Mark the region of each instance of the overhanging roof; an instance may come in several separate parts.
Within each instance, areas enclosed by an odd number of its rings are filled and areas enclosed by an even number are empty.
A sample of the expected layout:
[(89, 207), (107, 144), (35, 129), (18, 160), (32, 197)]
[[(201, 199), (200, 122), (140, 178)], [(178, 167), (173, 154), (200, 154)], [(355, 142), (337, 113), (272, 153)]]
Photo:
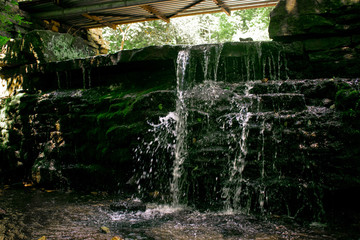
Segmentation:
[(21, 9), (27, 12), (34, 17), (46, 20), (55, 20), (74, 27), (83, 28), (93, 28), (106, 26), (115, 27), (116, 25), (123, 24), (161, 19), (169, 23), (170, 18), (187, 16), (199, 14), (213, 13), (222, 11), (230, 15), (232, 10), (240, 10), (242, 9), (275, 6), (279, 0), (34, 0), (19, 3)]

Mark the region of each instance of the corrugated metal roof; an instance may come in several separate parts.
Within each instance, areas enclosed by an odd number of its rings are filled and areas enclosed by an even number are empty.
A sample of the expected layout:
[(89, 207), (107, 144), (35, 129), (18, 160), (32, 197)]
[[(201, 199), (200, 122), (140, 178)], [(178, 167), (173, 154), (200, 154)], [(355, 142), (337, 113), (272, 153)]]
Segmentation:
[(199, 14), (212, 13), (224, 11), (229, 14), (234, 10), (271, 6), (276, 5), (279, 0), (102, 0), (34, 0), (19, 3), (21, 9), (27, 12), (34, 17), (46, 20), (55, 20), (74, 27), (83, 28), (93, 28), (107, 26), (113, 26), (123, 24), (161, 19), (168, 22), (170, 18), (194, 15)]

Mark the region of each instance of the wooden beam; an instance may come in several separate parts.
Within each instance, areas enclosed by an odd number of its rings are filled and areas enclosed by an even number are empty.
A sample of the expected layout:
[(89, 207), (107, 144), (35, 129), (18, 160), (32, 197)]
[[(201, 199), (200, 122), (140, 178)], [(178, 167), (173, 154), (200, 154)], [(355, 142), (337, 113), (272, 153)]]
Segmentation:
[(111, 28), (115, 30), (116, 30), (116, 25), (115, 25), (111, 23), (109, 23), (105, 21), (100, 17), (92, 15), (86, 14), (82, 14), (82, 16), (98, 23), (104, 26), (110, 27)]
[(149, 5), (141, 5), (143, 6), (139, 6), (151, 14), (155, 15), (158, 18), (168, 23), (170, 23), (170, 19), (161, 13), (160, 11), (153, 7)]
[(213, 0), (215, 4), (217, 4), (222, 10), (223, 11), (229, 16), (231, 15), (231, 11), (230, 10), (222, 0)]
[(202, 2), (206, 1), (204, 0), (198, 0), (196, 1), (195, 1), (192, 3), (184, 7), (171, 15), (171, 17), (178, 15), (178, 14), (187, 10), (201, 3)]
[(136, 6), (153, 3), (166, 2), (170, 0), (134, 0), (128, 1), (124, 0), (126, 1), (108, 2), (90, 5), (80, 6), (78, 7), (66, 8), (58, 10), (49, 11), (34, 13), (31, 14), (31, 16), (42, 19), (53, 19), (64, 18), (73, 15), (81, 15), (81, 14), (110, 9), (114, 9), (133, 6)]
[[(114, 24), (118, 25), (135, 23), (140, 22), (144, 22), (149, 21), (158, 20), (158, 18), (148, 18), (144, 19), (139, 19), (119, 20), (113, 20)], [(260, 4), (258, 5), (254, 4), (250, 6), (237, 6), (231, 10), (235, 11), (238, 10), (243, 10), (248, 9), (265, 7), (276, 6), (277, 3), (275, 2), (271, 3)], [(186, 13), (182, 15), (174, 15), (174, 18), (178, 18), (181, 17), (198, 15), (212, 13), (218, 13), (223, 11), (221, 10), (217, 10), (213, 11), (198, 12), (192, 13)], [(75, 24), (76, 26), (86, 28), (95, 28), (100, 27), (97, 25)]]
[[(273, 2), (275, 3), (271, 3), (259, 4), (260, 5), (255, 4), (248, 6), (250, 5), (240, 6), (235, 6), (235, 8), (232, 8), (233, 11), (249, 9), (265, 7), (269, 7), (276, 6), (277, 4), (277, 2)], [(209, 11), (196, 12), (190, 13), (186, 13), (182, 15), (178, 15), (174, 16), (174, 18), (185, 17), (189, 16), (193, 16), (205, 14), (209, 14), (223, 12), (222, 10), (211, 10)]]

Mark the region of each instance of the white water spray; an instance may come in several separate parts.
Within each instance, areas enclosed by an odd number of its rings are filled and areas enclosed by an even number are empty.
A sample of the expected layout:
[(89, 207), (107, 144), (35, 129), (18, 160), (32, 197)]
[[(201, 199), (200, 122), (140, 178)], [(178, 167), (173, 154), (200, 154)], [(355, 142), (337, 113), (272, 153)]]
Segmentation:
[(176, 93), (177, 91), (176, 108), (176, 121), (175, 132), (176, 140), (174, 152), (175, 157), (173, 165), (173, 172), (172, 174), (173, 178), (170, 185), (170, 188), (172, 196), (172, 204), (175, 206), (179, 205), (181, 196), (182, 183), (184, 180), (182, 177), (183, 168), (183, 164), (186, 159), (187, 155), (186, 137), (187, 135), (187, 118), (188, 114), (185, 101), (185, 80), (186, 70), (189, 63), (190, 54), (190, 50), (186, 49), (179, 52), (177, 60), (177, 86)]

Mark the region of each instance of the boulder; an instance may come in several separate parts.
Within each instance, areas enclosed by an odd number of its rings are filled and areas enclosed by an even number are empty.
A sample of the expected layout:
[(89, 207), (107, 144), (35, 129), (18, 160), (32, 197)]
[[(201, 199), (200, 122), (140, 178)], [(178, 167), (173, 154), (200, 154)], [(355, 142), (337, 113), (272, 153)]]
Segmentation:
[(32, 63), (43, 63), (54, 62), (87, 57), (95, 54), (83, 39), (79, 37), (74, 37), (70, 34), (58, 33), (46, 30), (34, 30), (24, 35), (23, 39), (17, 39), (8, 43), (7, 49), (5, 55), (5, 57), (0, 60), (0, 66), (7, 66), (22, 65)]
[(298, 40), (309, 35), (313, 36), (334, 35), (349, 33), (357, 33), (360, 29), (360, 15), (358, 13), (360, 9), (360, 1), (343, 0), (345, 1), (331, 0), (318, 1), (316, 0), (280, 0), (277, 5), (271, 13), (270, 17), (269, 34), (270, 38), (275, 40), (292, 41), (296, 39)]

